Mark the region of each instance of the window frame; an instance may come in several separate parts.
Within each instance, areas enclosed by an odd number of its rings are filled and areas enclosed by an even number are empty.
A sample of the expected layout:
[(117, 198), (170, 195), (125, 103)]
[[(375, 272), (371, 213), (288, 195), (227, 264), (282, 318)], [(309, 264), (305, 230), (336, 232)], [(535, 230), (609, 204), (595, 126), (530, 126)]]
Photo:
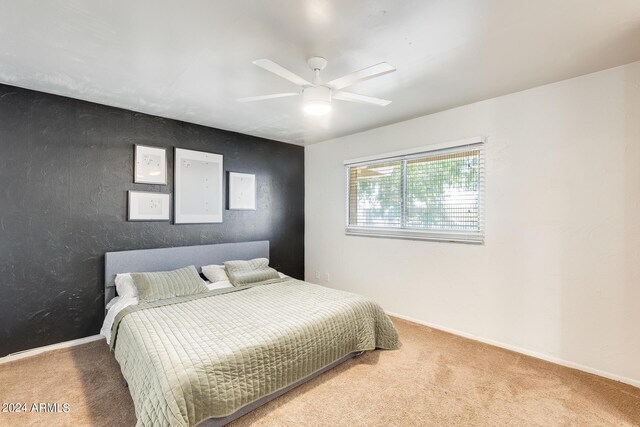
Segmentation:
[[(469, 139), (454, 141), (406, 150), (348, 160), (344, 161), (345, 187), (345, 234), (351, 236), (357, 236), (431, 241), (476, 244), (484, 245), (485, 223), (484, 201), (485, 197), (485, 177), (486, 173), (484, 160), (486, 140), (482, 137), (474, 137)], [(480, 153), (478, 176), (478, 214), (479, 230), (433, 230), (403, 227), (378, 227), (350, 225), (350, 198), (351, 194), (350, 175), (350, 168), (385, 162), (410, 160), (423, 157), (433, 156), (456, 152), (472, 151), (477, 149)], [(406, 194), (406, 184), (402, 189), (402, 199), (405, 200)], [(406, 208), (403, 203), (401, 215), (404, 219)], [(406, 174), (403, 169), (401, 179), (406, 182)], [(405, 165), (405, 161), (400, 164)]]

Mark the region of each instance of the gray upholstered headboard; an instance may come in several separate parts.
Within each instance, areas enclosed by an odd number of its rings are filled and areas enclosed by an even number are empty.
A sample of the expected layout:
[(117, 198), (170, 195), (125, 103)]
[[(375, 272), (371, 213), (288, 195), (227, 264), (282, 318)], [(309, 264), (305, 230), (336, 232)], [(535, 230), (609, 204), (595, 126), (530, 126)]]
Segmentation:
[(114, 252), (106, 252), (105, 257), (105, 306), (116, 295), (115, 284), (115, 276), (120, 273), (165, 271), (193, 265), (200, 270), (203, 265), (216, 264), (221, 264), (226, 261), (258, 258), (262, 257), (269, 258), (269, 241), (254, 241), (252, 242), (229, 243), (154, 249), (148, 249)]

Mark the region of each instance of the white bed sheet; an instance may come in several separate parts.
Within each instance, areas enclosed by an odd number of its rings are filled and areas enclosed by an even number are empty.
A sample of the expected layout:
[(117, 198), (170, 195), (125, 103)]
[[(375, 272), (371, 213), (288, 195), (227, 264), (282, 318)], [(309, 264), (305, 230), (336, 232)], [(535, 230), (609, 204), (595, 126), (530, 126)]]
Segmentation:
[(116, 316), (120, 311), (129, 306), (138, 304), (138, 297), (123, 297), (117, 296), (111, 300), (115, 301), (108, 310), (104, 320), (103, 325), (101, 329), (100, 334), (105, 337), (108, 344), (110, 343), (111, 335), (111, 328)]

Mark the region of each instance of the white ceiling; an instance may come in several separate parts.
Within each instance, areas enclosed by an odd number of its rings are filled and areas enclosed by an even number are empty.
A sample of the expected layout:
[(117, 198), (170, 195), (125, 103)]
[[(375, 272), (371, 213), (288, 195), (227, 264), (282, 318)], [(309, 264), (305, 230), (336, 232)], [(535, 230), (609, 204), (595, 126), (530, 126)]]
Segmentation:
[[(0, 5), (0, 82), (297, 144), (307, 144), (368, 129), (516, 91), (640, 60), (640, 0), (627, 0), (282, 0), (188, 1), (98, 0), (1, 0)], [(394, 103), (384, 108), (334, 101), (334, 111), (326, 118), (304, 117), (298, 98), (285, 98), (249, 104), (238, 104), (234, 98), (295, 90), (296, 86), (251, 64), (253, 59), (268, 58), (311, 80), (312, 74), (304, 61), (317, 54), (330, 60), (323, 74), (326, 81), (385, 60), (398, 68), (396, 72), (348, 88), (351, 92), (390, 99)]]

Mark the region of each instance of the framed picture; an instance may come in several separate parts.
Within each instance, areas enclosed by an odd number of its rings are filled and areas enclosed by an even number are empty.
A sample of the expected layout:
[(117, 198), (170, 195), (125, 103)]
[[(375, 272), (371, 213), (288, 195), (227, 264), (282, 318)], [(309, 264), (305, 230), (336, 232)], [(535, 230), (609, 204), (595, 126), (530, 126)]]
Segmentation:
[(252, 174), (229, 172), (229, 178), (228, 182), (229, 188), (229, 209), (240, 210), (256, 210), (256, 176)]
[(133, 191), (128, 191), (128, 221), (170, 221), (170, 194), (153, 192)]
[(218, 154), (175, 148), (175, 164), (174, 168), (175, 178), (175, 224), (196, 223), (221, 223), (223, 219), (223, 156)]
[(167, 185), (167, 157), (165, 148), (153, 147), (141, 145), (135, 145), (134, 168), (134, 183), (156, 184)]

